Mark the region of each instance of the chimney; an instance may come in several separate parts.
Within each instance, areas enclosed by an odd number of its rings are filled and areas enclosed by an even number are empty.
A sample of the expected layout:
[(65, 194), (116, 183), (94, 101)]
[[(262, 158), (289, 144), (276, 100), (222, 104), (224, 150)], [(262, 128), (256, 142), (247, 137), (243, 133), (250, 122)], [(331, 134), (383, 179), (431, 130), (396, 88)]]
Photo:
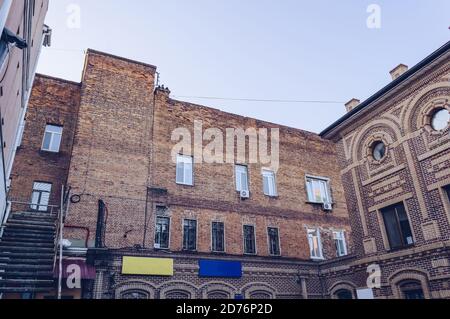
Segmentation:
[(353, 110), (355, 108), (360, 105), (360, 100), (359, 100), (355, 98), (353, 98), (353, 99), (349, 101), (349, 102), (345, 104), (345, 106), (347, 110), (347, 112), (349, 112)]
[(399, 65), (391, 71), (390, 72), (391, 75), (393, 80), (395, 80), (405, 73), (407, 70), (408, 72), (408, 66), (404, 64), (401, 64)]

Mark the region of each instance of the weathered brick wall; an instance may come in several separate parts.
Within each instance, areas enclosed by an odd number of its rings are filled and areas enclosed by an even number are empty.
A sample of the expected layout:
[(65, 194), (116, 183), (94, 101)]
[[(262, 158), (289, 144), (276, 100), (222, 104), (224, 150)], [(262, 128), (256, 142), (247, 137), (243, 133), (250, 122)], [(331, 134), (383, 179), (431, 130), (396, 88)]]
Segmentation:
[[(197, 220), (199, 224), (198, 252), (211, 253), (211, 221), (221, 221), (225, 223), (226, 249), (227, 254), (243, 255), (242, 224), (252, 224), (256, 226), (256, 241), (258, 255), (268, 256), (267, 227), (279, 227), (282, 256), (309, 260), (310, 256), (305, 227), (322, 227), (322, 237), (324, 244), (324, 253), (327, 258), (334, 258), (336, 254), (331, 229), (341, 229), (350, 234), (345, 200), (337, 163), (335, 145), (320, 138), (315, 134), (231, 114), (201, 106), (170, 99), (166, 91), (157, 90), (155, 108), (154, 143), (152, 173), (152, 187), (168, 190), (166, 196), (150, 196), (150, 201), (169, 206), (172, 226), (171, 241), (171, 250), (182, 250), (182, 219), (189, 218)], [(194, 121), (202, 121), (203, 132), (209, 128), (216, 128), (222, 131), (225, 146), (225, 134), (227, 128), (257, 129), (264, 128), (274, 128), (280, 129), (280, 168), (277, 174), (278, 197), (271, 198), (264, 195), (261, 172), (267, 165), (248, 163), (249, 150), (247, 144), (247, 162), (249, 170), (250, 199), (242, 201), (235, 189), (234, 164), (218, 164), (194, 163), (194, 186), (176, 185), (176, 166), (171, 157), (173, 148), (178, 141), (171, 141), (172, 133), (176, 128), (187, 128), (192, 134), (192, 150), (194, 150)], [(324, 212), (321, 206), (307, 203), (306, 185), (305, 181), (306, 175), (321, 176), (330, 178), (335, 204), (333, 212), (329, 213)], [(154, 219), (152, 219), (150, 237), (153, 238)], [(210, 141), (200, 141), (204, 148)]]
[[(91, 234), (95, 233), (99, 198), (104, 200), (108, 209), (108, 218), (106, 242), (109, 247), (131, 247), (137, 244), (142, 244), (144, 229), (144, 218), (149, 170), (149, 152), (151, 144), (150, 139), (155, 67), (88, 50), (82, 82), (82, 91), (78, 121), (68, 181), (73, 188), (71, 193), (81, 195), (81, 202), (71, 205), (67, 223), (73, 225), (87, 227), (91, 230)], [(83, 239), (86, 234), (82, 231), (68, 231), (67, 238)]]
[[(188, 217), (197, 219), (199, 223), (198, 252), (211, 252), (211, 224), (212, 220), (223, 220), (226, 225), (226, 246), (228, 254), (243, 255), (242, 223), (256, 224), (256, 231), (258, 255), (268, 256), (267, 226), (278, 226), (280, 231), (282, 256), (309, 259), (309, 248), (306, 235), (306, 226), (323, 227), (322, 235), (326, 257), (333, 258), (336, 254), (330, 229), (344, 229), (350, 235), (343, 190), (337, 164), (335, 145), (320, 138), (315, 134), (229, 114), (205, 107), (170, 100), (165, 92), (157, 91), (155, 104), (153, 100), (153, 80), (155, 68), (97, 52), (89, 51), (82, 83), (80, 110), (68, 183), (73, 189), (73, 193), (81, 195), (81, 202), (70, 206), (68, 224), (90, 228), (91, 234), (95, 233), (98, 199), (104, 200), (108, 209), (106, 244), (112, 248), (132, 247), (138, 245), (153, 248), (155, 204), (169, 204), (171, 218), (171, 250), (182, 250), (182, 219)], [(204, 127), (231, 128), (281, 128), (280, 167), (277, 177), (279, 198), (269, 198), (263, 195), (261, 171), (262, 165), (250, 164), (250, 176), (251, 200), (241, 201), (235, 189), (233, 165), (199, 164), (195, 166), (195, 187), (178, 186), (175, 182), (175, 165), (171, 160), (171, 151), (175, 143), (171, 141), (172, 130), (183, 127), (193, 130), (193, 120), (203, 120)], [(333, 213), (325, 213), (320, 206), (306, 203), (305, 174), (330, 177), (335, 205)], [(168, 197), (156, 198), (147, 192), (147, 186), (168, 189)], [(86, 232), (71, 230), (67, 236), (82, 240)]]
[[(34, 181), (53, 183), (50, 204), (60, 205), (61, 186), (66, 184), (74, 136), (77, 120), (80, 95), (80, 84), (41, 75), (37, 75), (34, 84), (26, 117), (26, 125), (21, 146), (18, 150), (12, 174), (12, 181), (10, 197), (13, 201), (30, 202), (33, 185)], [(63, 126), (63, 136), (59, 153), (42, 152), (41, 148), (45, 130), (47, 124)], [(26, 208), (15, 204), (14, 209), (22, 209)]]

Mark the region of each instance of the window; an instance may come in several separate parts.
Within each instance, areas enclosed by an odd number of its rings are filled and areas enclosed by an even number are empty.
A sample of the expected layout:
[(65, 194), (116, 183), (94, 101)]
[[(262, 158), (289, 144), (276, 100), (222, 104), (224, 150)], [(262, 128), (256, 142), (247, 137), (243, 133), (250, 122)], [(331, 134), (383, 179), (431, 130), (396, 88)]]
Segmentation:
[(48, 208), (50, 197), (52, 186), (52, 184), (48, 183), (39, 182), (35, 182), (33, 186), (33, 189), (31, 203), (32, 203), (31, 208), (32, 210), (41, 211), (45, 212), (48, 211)]
[(269, 226), (268, 231), (269, 247), (269, 251), (270, 255), (275, 256), (280, 256), (281, 252), (280, 251), (280, 247), (279, 232), (278, 228), (270, 227)]
[(63, 128), (60, 126), (51, 125), (47, 125), (46, 128), (42, 145), (42, 150), (45, 151), (57, 153), (60, 151), (60, 148), (62, 137)]
[(372, 154), (373, 158), (377, 161), (380, 161), (385, 157), (386, 153), (386, 146), (382, 141), (378, 141), (372, 144)]
[(277, 191), (275, 173), (272, 171), (267, 170), (263, 170), (263, 182), (264, 194), (268, 196), (274, 197), (277, 196)]
[(352, 291), (345, 289), (340, 289), (342, 290), (338, 290), (335, 295), (336, 295), (336, 298), (340, 300), (349, 300), (353, 299), (353, 295)]
[(197, 242), (197, 221), (195, 220), (184, 220), (183, 225), (183, 250), (190, 251), (195, 251), (197, 247), (196, 248)]
[(347, 255), (347, 251), (345, 235), (344, 231), (334, 231), (333, 234), (334, 239), (336, 248), (337, 257), (342, 257)]
[(3, 29), (1, 34), (0, 32), (0, 70), (1, 74), (5, 74), (3, 73), (6, 72), (6, 66), (9, 61), (7, 62), (7, 60), (9, 52), (8, 43), (4, 40), (3, 39)]
[(381, 210), (383, 217), (385, 225), (386, 231), (390, 246), (391, 251), (392, 250), (404, 248), (410, 246), (414, 244), (413, 237), (409, 221), (406, 212), (405, 208), (403, 204), (398, 204)]
[(137, 300), (148, 299), (148, 293), (143, 291), (126, 291), (121, 295), (121, 299), (135, 299)]
[(444, 108), (443, 108), (436, 110), (432, 115), (431, 120), (431, 124), (432, 128), (436, 131), (441, 131), (445, 129), (446, 129), (449, 124), (450, 120), (450, 114), (448, 110)]
[(400, 290), (402, 294), (404, 299), (411, 300), (420, 300), (425, 299), (425, 298), (422, 286), (420, 282), (414, 281), (406, 281), (408, 282), (401, 283), (400, 286)]
[(308, 232), (308, 240), (310, 248), (310, 254), (312, 259), (323, 259), (322, 245), (321, 242), (320, 233), (319, 229), (308, 229), (307, 234)]
[(193, 186), (193, 157), (191, 156), (178, 155), (177, 157), (176, 178), (176, 183), (179, 184), (184, 185)]
[(332, 203), (331, 194), (330, 196), (329, 180), (327, 179), (321, 178), (307, 177), (307, 186), (308, 200), (313, 203)]
[(447, 195), (449, 202), (450, 200), (450, 185), (448, 185), (444, 187), (444, 190)]
[(224, 238), (224, 223), (220, 222), (213, 222), (212, 225), (212, 251), (215, 252), (223, 252), (225, 251)]
[(155, 248), (158, 249), (167, 249), (169, 248), (170, 228), (170, 218), (166, 217), (159, 217), (159, 215), (156, 219), (155, 238)]
[(255, 227), (251, 225), (245, 225), (243, 226), (244, 244), (244, 254), (256, 255), (255, 231)]
[(235, 166), (236, 184), (236, 189), (238, 192), (245, 191), (249, 191), (248, 176), (248, 170), (247, 166), (241, 165), (237, 165)]

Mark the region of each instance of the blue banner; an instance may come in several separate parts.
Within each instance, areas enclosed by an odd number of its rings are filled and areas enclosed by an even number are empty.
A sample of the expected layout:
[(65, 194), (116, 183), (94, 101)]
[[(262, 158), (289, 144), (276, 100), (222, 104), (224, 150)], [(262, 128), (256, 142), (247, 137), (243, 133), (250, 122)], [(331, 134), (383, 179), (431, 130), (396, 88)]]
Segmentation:
[(199, 268), (200, 266), (199, 275), (201, 277), (208, 277), (229, 278), (242, 278), (242, 262), (231, 261), (209, 260), (199, 260)]

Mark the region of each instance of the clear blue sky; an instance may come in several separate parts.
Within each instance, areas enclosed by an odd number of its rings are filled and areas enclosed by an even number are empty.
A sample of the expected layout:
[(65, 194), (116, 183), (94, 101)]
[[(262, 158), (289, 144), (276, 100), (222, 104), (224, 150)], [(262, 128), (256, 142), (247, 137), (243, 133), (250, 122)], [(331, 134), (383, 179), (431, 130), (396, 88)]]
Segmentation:
[[(76, 81), (80, 80), (84, 57), (83, 50), (91, 48), (156, 65), (161, 75), (161, 83), (171, 88), (173, 96), (200, 96), (265, 99), (347, 101), (354, 97), (364, 100), (389, 82), (389, 71), (400, 63), (412, 66), (450, 39), (450, 0), (438, 0), (379, 1), (373, 0), (310, 1), (290, 0), (127, 0), (50, 0), (50, 8), (46, 21), (53, 29), (53, 47), (43, 50), (37, 72)], [(184, 98), (184, 99), (230, 112), (317, 132), (323, 129), (345, 113), (344, 103), (331, 104), (252, 102)], [(368, 17), (367, 8), (372, 3), (381, 7), (381, 29), (368, 29), (366, 22)], [(69, 28), (67, 8), (71, 4), (78, 4), (81, 10), (81, 28)]]

